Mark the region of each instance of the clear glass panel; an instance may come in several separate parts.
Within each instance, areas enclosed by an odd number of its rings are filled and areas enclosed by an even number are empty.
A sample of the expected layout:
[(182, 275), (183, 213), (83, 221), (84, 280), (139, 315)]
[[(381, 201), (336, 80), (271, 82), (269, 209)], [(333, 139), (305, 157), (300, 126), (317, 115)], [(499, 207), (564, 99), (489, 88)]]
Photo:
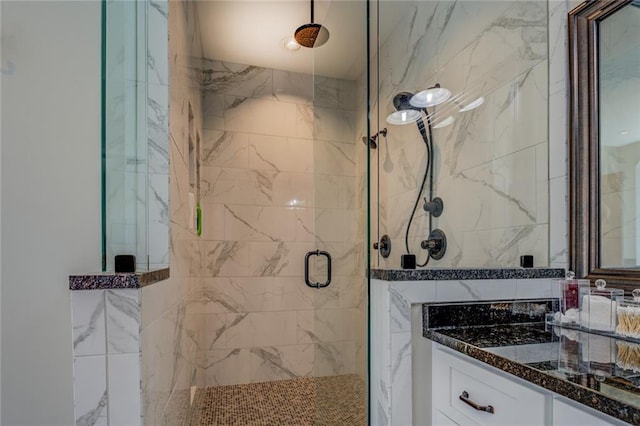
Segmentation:
[(146, 52), (146, 2), (105, 1), (103, 5), (104, 33), (103, 44), (104, 65), (103, 91), (103, 270), (114, 271), (114, 255), (131, 254), (136, 256), (138, 267), (143, 269), (147, 267), (147, 242), (148, 200), (146, 114), (146, 62), (138, 52)]
[[(317, 394), (317, 424), (341, 424), (347, 421), (354, 425), (366, 425), (367, 341), (367, 267), (366, 262), (367, 240), (367, 183), (368, 145), (362, 142), (368, 137), (367, 34), (367, 3), (357, 1), (334, 2), (327, 4), (317, 3), (316, 20), (328, 29), (330, 37), (325, 45), (313, 49), (313, 99), (308, 116), (312, 119), (314, 207), (314, 249), (328, 252), (331, 259), (331, 280), (329, 286), (315, 290), (314, 301), (315, 356), (314, 360)], [(328, 279), (328, 264), (326, 257), (318, 256), (315, 263), (315, 281), (322, 283)]]
[[(376, 257), (380, 268), (400, 268), (402, 253), (415, 254), (417, 264), (429, 267), (518, 267), (520, 255), (534, 255), (534, 266), (547, 266), (549, 262), (549, 206), (547, 1), (397, 1), (379, 0), (379, 44), (377, 53), (379, 74), (376, 80), (380, 102), (373, 101), (374, 111), (379, 111), (378, 130), (387, 126), (388, 145), (384, 139), (372, 159), (372, 182), (377, 188), (379, 214), (371, 234), (390, 235), (392, 251), (389, 258)], [(421, 111), (425, 134), (433, 146), (433, 186), (427, 176), (424, 189), (420, 191), (429, 160), (428, 148), (418, 122), (400, 125), (386, 123), (386, 117), (400, 108), (393, 100), (401, 92), (418, 93), (438, 84), (452, 93), (444, 103), (428, 107), (428, 115)], [(421, 245), (434, 229), (441, 229), (447, 237), (447, 248), (441, 260), (430, 258)], [(436, 197), (443, 199), (444, 210), (440, 216), (430, 218), (423, 208), (426, 197), (429, 202)], [(414, 108), (408, 101), (403, 109)]]

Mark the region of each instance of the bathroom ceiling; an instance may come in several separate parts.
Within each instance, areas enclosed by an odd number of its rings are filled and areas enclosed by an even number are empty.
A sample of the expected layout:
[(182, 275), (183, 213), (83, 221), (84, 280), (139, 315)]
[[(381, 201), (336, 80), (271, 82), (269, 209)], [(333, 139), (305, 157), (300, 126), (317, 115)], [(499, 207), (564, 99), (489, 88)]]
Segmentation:
[[(301, 48), (293, 53), (282, 48), (282, 39), (293, 34), (297, 27), (310, 22), (310, 2), (306, 0), (273, 1), (263, 0), (202, 0), (197, 3), (204, 57), (211, 59), (324, 76), (354, 80), (364, 72), (366, 59), (366, 2), (362, 0), (315, 0), (315, 21), (327, 27), (330, 33), (329, 41), (323, 46), (313, 49)], [(386, 22), (398, 21), (400, 14), (398, 5), (406, 2), (391, 2), (396, 5), (380, 16), (386, 16)], [(387, 24), (380, 27), (391, 29), (393, 25)]]

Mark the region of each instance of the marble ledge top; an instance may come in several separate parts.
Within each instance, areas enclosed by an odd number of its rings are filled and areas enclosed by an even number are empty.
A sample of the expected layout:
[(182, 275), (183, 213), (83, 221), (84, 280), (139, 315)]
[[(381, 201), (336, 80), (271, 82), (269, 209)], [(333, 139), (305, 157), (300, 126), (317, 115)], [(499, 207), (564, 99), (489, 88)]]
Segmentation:
[(137, 289), (146, 286), (168, 279), (170, 275), (170, 268), (164, 268), (156, 270), (132, 273), (120, 273), (106, 272), (90, 274), (75, 275), (69, 276), (69, 286), (70, 290), (87, 290), (110, 289)]
[(406, 281), (439, 280), (473, 280), (496, 279), (527, 279), (550, 278), (565, 278), (565, 270), (561, 268), (434, 268), (432, 269), (401, 269), (397, 270), (377, 269), (371, 269), (370, 274), (370, 278), (386, 281)]

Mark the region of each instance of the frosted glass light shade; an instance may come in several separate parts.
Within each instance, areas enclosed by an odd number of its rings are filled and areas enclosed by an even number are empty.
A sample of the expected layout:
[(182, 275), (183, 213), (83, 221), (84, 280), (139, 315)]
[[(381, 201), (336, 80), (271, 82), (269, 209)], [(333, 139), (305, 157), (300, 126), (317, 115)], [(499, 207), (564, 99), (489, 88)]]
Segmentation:
[(387, 123), (397, 125), (402, 125), (412, 123), (416, 121), (420, 118), (420, 112), (416, 110), (401, 110), (392, 113), (388, 115), (386, 119)]
[(434, 106), (442, 103), (446, 101), (451, 97), (451, 93), (448, 89), (439, 87), (434, 87), (422, 91), (414, 95), (409, 101), (412, 106), (420, 108), (424, 108)]

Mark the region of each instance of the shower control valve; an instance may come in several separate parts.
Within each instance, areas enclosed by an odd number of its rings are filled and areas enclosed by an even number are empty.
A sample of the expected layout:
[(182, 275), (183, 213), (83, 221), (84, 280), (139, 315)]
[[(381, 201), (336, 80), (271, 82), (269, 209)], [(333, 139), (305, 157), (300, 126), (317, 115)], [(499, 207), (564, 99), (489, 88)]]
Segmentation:
[(435, 260), (440, 260), (444, 255), (446, 251), (447, 245), (447, 241), (445, 233), (440, 229), (434, 229), (429, 235), (428, 239), (421, 242), (421, 248), (428, 250), (429, 256)]
[(431, 200), (433, 201), (427, 201), (426, 196), (424, 199), (424, 203), (423, 207), (424, 211), (428, 212), (434, 217), (438, 217), (442, 214), (443, 210), (443, 201), (440, 197), (436, 197)]

